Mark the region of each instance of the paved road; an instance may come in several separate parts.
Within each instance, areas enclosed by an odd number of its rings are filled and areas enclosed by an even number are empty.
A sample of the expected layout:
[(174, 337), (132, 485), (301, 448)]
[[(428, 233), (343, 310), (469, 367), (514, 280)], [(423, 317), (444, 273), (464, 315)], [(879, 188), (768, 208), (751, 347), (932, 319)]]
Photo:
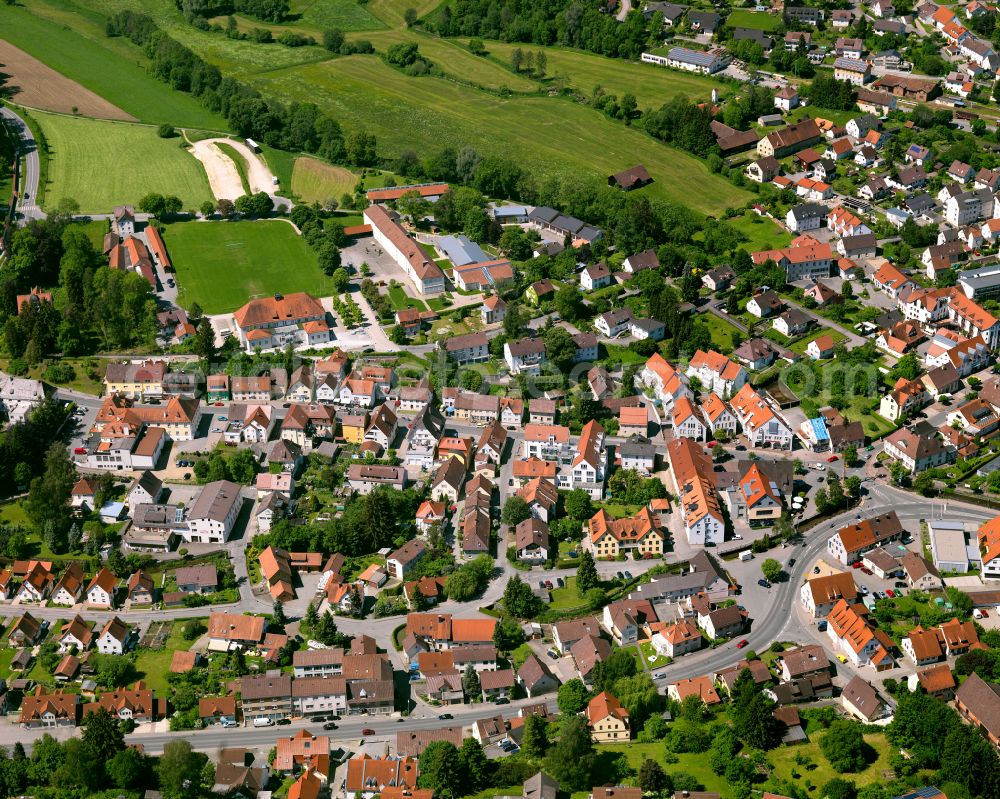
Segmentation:
[(19, 214), (24, 221), (39, 218), (44, 218), (45, 214), (37, 205), (38, 186), (40, 177), (40, 162), (38, 153), (37, 144), (28, 126), (23, 120), (7, 107), (0, 107), (0, 113), (8, 122), (21, 139), (20, 151), (24, 156), (23, 164), (24, 170), (21, 182), (21, 190), (19, 206)]

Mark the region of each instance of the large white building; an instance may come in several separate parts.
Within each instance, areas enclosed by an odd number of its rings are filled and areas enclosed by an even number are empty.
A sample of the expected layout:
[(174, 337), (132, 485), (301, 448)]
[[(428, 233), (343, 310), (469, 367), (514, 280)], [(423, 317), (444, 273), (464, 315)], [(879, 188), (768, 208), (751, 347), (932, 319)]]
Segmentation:
[(445, 277), (440, 267), (426, 256), (419, 246), (381, 205), (373, 205), (364, 210), (365, 221), (371, 226), (374, 239), (380, 244), (407, 276), (419, 295), (431, 296), (443, 293), (445, 289)]
[(223, 480), (206, 484), (190, 509), (188, 517), (188, 530), (183, 534), (186, 541), (196, 543), (225, 543), (231, 534), (243, 505), (239, 484)]
[(233, 314), (240, 341), (248, 352), (284, 348), (287, 344), (312, 346), (328, 343), (331, 338), (325, 310), (317, 299), (303, 292), (299, 292), (286, 295), (276, 294), (272, 297), (260, 298), (249, 301)]

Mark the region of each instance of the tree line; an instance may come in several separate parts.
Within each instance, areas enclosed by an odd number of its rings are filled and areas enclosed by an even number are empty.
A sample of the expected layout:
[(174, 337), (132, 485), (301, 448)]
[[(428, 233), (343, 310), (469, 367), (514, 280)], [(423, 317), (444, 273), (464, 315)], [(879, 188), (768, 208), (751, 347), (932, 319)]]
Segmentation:
[(444, 6), (437, 18), (427, 24), (443, 36), (479, 37), (509, 42), (531, 43), (544, 46), (557, 44), (586, 50), (610, 57), (638, 59), (651, 37), (642, 13), (631, 12), (623, 22), (618, 22), (613, 14), (604, 13), (608, 5), (595, 0), (460, 0), (453, 4)]
[(115, 14), (106, 21), (106, 35), (123, 36), (142, 48), (151, 63), (151, 74), (175, 89), (193, 95), (207, 108), (223, 116), (235, 132), (282, 150), (313, 153), (333, 162), (346, 162), (351, 154), (367, 156), (365, 160), (351, 161), (360, 165), (374, 164), (374, 148), (356, 148), (350, 139), (370, 135), (360, 130), (346, 138), (339, 123), (322, 112), (315, 104), (294, 102), (288, 105), (262, 95), (247, 85), (231, 77), (223, 77), (221, 71), (160, 30), (150, 16), (126, 10)]

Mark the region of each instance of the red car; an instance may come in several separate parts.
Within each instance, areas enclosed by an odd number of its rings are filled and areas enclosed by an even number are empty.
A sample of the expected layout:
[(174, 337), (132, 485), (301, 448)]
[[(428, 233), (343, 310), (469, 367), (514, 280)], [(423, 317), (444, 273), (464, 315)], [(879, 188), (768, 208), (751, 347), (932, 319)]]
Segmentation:
[(826, 460), (826, 462), (831, 463), (835, 462), (839, 459), (837, 455), (830, 455)]
[(862, 566), (860, 570), (863, 573), (870, 576), (873, 575), (873, 571), (870, 569), (866, 567)]
[(860, 569), (864, 567), (861, 561), (856, 561), (851, 564), (852, 568), (856, 569)]
[(74, 454), (80, 455), (84, 455), (87, 454), (87, 449), (84, 447), (76, 447), (74, 450)]
[(716, 446), (718, 442), (714, 441), (710, 441), (707, 445), (707, 448), (711, 449), (715, 447)]
[(363, 728), (362, 733), (362, 735), (366, 736), (370, 736), (375, 735), (375, 730), (374, 730), (370, 728)]
[(891, 589), (887, 589), (886, 591), (886, 595), (891, 598), (895, 598), (895, 592)]
[(747, 646), (748, 645), (748, 641), (746, 639), (742, 639), (737, 643), (736, 648), (741, 649)]

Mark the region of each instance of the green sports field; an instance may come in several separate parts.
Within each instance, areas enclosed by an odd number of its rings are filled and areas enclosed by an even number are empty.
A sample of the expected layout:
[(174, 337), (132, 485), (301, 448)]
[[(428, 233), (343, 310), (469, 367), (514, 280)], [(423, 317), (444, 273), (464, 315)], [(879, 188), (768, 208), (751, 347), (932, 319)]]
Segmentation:
[(316, 296), (331, 294), (330, 281), (320, 270), (314, 253), (288, 222), (277, 220), (232, 222), (183, 222), (165, 225), (163, 233), (165, 243), (176, 270), (180, 304), (188, 308), (196, 301), (206, 313), (232, 312), (254, 297), (304, 291)]
[(34, 116), (42, 128), (49, 147), (48, 185), (45, 194), (46, 205), (50, 207), (63, 198), (75, 198), (83, 213), (108, 213), (116, 205), (137, 203), (145, 194), (153, 192), (180, 197), (187, 209), (213, 198), (202, 164), (180, 146), (179, 139), (163, 139), (158, 136), (156, 128), (132, 123), (106, 121), (36, 112)]

